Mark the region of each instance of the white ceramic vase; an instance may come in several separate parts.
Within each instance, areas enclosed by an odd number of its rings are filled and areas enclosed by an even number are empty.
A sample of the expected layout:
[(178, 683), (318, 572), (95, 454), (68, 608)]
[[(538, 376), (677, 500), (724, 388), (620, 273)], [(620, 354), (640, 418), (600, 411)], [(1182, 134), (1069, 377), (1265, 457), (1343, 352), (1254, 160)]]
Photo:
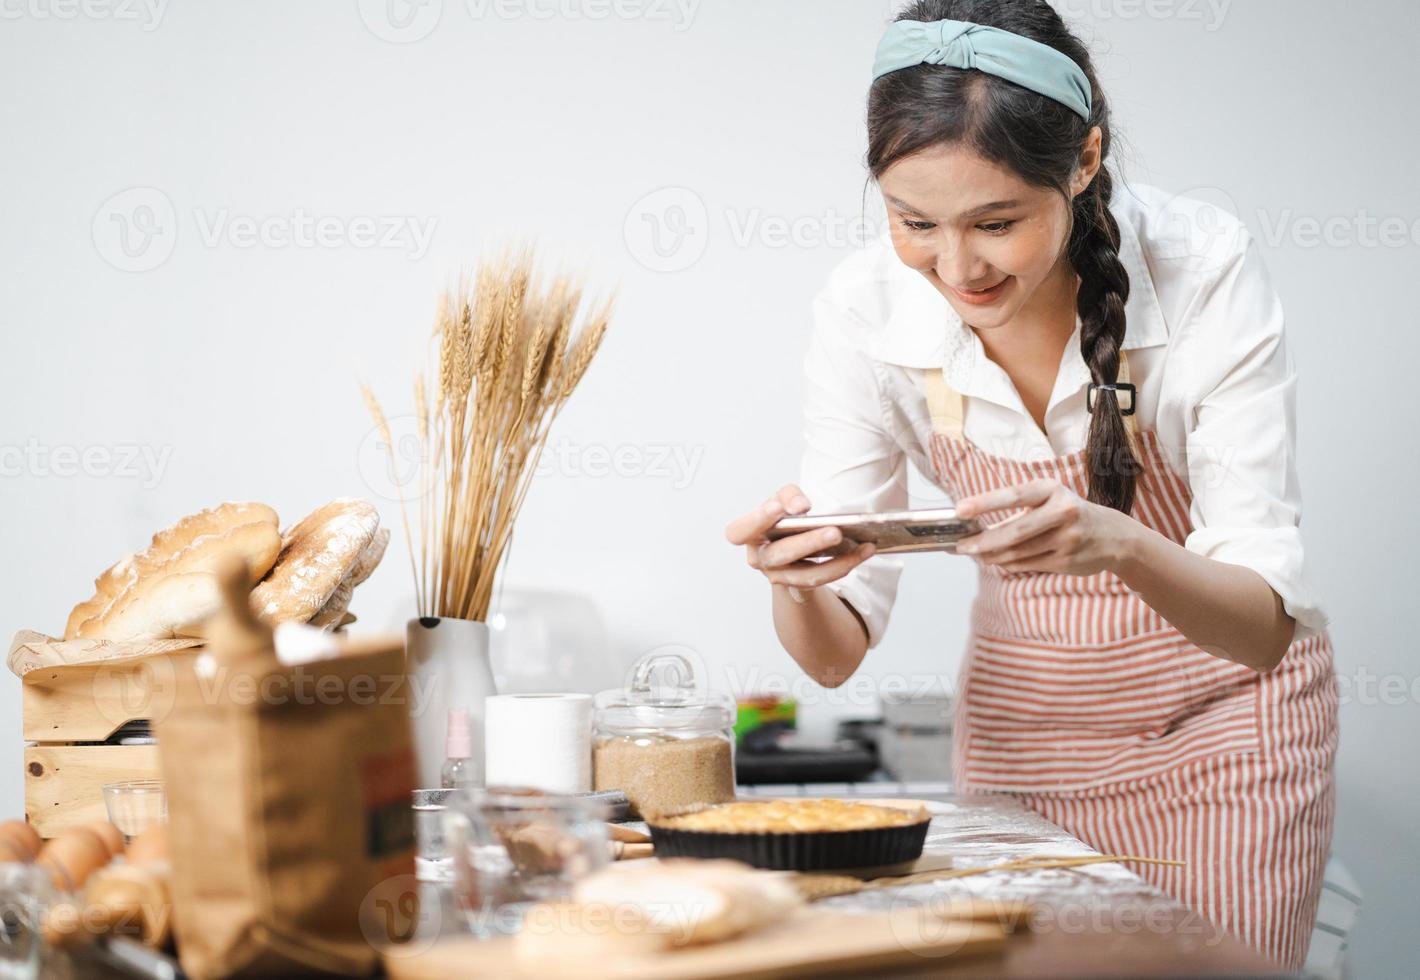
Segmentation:
[(445, 753), (448, 711), (460, 707), (468, 712), (474, 745), (470, 762), (482, 783), (484, 747), (484, 698), (496, 693), (490, 662), (490, 634), (486, 623), (446, 617), (422, 617), (408, 620), (406, 632), (406, 660), (410, 686), (410, 704), (420, 788), (439, 788)]

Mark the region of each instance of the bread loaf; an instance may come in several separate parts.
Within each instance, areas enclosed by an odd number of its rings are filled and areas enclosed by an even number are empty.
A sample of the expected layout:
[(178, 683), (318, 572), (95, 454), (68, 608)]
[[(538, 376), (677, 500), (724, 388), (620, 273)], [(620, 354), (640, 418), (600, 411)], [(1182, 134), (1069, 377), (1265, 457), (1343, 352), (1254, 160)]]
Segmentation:
[[(279, 519), (276, 511), (267, 505), (255, 502), (233, 503), (229, 502), (184, 518), (171, 527), (160, 531), (154, 535), (150, 551), (155, 552), (158, 560), (183, 549), (201, 537), (222, 532), (231, 528), (251, 523), (265, 523), (274, 528), (279, 527)], [(140, 567), (145, 556), (139, 556)]]
[(333, 629), (339, 626), (346, 614), (355, 588), (369, 578), (383, 557), (390, 539), (390, 531), (386, 528), (380, 528), (335, 591), (310, 621), (311, 625), (324, 629)]
[(151, 948), (163, 948), (170, 938), (173, 909), (169, 868), (165, 863), (150, 864), (127, 864), (109, 867), (100, 872), (90, 884), (85, 893), (86, 919), (110, 934), (133, 936)]
[(369, 544), (362, 552), (345, 579), (353, 586), (358, 586), (368, 579), (383, 558), (390, 540), (390, 531), (386, 528), (379, 528)]
[(800, 906), (803, 900), (783, 876), (755, 870), (737, 862), (721, 860), (668, 859), (663, 861), (639, 861), (598, 870), (575, 884), (572, 902), (534, 905), (514, 939), (514, 953), (528, 971), (591, 961), (671, 953), (675, 947), (708, 944), (731, 939), (785, 918)]
[[(224, 534), (247, 524), (265, 524), (274, 532), (279, 523), (276, 512), (266, 504), (249, 503), (225, 503), (183, 518), (173, 525), (154, 534), (149, 547), (140, 553), (126, 557), (108, 568), (95, 579), (95, 596), (75, 606), (68, 619), (64, 632), (65, 639), (97, 637), (110, 638), (100, 631), (103, 616), (116, 613), (121, 606), (135, 598), (134, 590), (141, 580), (160, 574), (197, 570), (193, 568), (164, 568), (168, 561), (203, 538)], [(270, 567), (276, 555), (267, 560), (262, 556), (270, 547), (271, 538), (267, 534), (264, 546), (244, 556), (253, 566), (253, 578), (261, 577)], [(188, 555), (187, 561), (194, 564), (201, 557), (200, 553)], [(84, 623), (95, 621), (89, 632), (82, 632)]]
[(131, 862), (110, 864), (93, 874), (82, 895), (56, 902), (46, 912), (43, 931), (46, 940), (53, 946), (68, 947), (105, 935), (130, 936), (153, 948), (165, 948), (171, 935), (172, 902), (169, 865), (166, 861), (137, 863)]
[(115, 597), (132, 584), (137, 579), (137, 565), (134, 560), (136, 556), (126, 556), (95, 578), (95, 596), (76, 605), (69, 615), (64, 632), (64, 638), (71, 639), (78, 637), (78, 630), (83, 622), (101, 613)]
[(513, 939), (514, 956), (525, 972), (535, 976), (543, 970), (568, 976), (567, 970), (601, 962), (663, 955), (673, 948), (673, 937), (668, 930), (658, 926), (637, 909), (571, 902), (538, 903), (530, 908)]
[(251, 596), (252, 608), (258, 617), (270, 624), (288, 621), (309, 622), (333, 595), (375, 537), (379, 522), (378, 513), (369, 502), (355, 498), (340, 498), (322, 506), (283, 534), (281, 551), (272, 569), (253, 591)]
[(722, 941), (779, 920), (803, 903), (796, 890), (781, 876), (761, 872), (734, 861), (675, 858), (651, 862), (637, 862), (611, 866), (585, 878), (574, 887), (573, 897), (577, 903), (633, 910), (645, 917), (654, 927), (669, 934), (671, 944), (679, 946)]
[(167, 576), (136, 586), (131, 601), (97, 620), (86, 621), (82, 635), (115, 640), (149, 640), (196, 634), (201, 625), (220, 608), (220, 596), (214, 576), (207, 571)]
[(254, 579), (270, 569), (281, 549), (281, 538), (274, 525), (266, 521), (263, 514), (260, 520), (203, 534), (163, 560), (156, 558), (180, 539), (169, 533), (164, 542), (134, 560), (139, 573), (137, 579), (108, 605), (104, 611), (80, 624), (78, 637), (117, 640), (147, 640), (189, 635), (217, 609), (216, 586), (211, 574), (219, 558), (232, 553), (244, 559)]

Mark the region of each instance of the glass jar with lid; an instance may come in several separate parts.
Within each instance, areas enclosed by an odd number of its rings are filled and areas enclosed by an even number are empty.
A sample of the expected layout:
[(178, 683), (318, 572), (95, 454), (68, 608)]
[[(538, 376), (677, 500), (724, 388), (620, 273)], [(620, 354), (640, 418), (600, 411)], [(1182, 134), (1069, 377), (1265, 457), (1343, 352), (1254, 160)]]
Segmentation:
[(736, 703), (726, 694), (704, 690), (689, 658), (680, 653), (654, 651), (636, 662), (625, 687), (600, 692), (595, 699), (593, 746), (593, 776), (595, 790), (618, 789), (626, 794), (633, 814), (642, 816), (731, 801), (735, 794), (734, 756)]

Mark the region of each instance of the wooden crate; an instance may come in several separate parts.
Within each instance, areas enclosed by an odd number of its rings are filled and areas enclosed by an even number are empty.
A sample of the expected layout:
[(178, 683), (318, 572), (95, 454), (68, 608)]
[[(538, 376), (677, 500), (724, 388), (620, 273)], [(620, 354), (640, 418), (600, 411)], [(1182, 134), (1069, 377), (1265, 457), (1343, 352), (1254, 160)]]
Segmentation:
[[(166, 641), (123, 648), (97, 646), (91, 641), (58, 641), (33, 632), (17, 635), (10, 656), (10, 667), (22, 669), (22, 732), (27, 744), (24, 755), (26, 817), (42, 837), (51, 838), (67, 827), (107, 818), (101, 786), (121, 780), (160, 778), (157, 745), (102, 744), (130, 721), (158, 721), (171, 709), (176, 689), (175, 671), (188, 668), (201, 649), (187, 641)], [(84, 659), (98, 654), (107, 655), (105, 659)]]
[(157, 745), (56, 745), (27, 746), (24, 752), (26, 818), (42, 838), (51, 838), (67, 827), (108, 819), (102, 793), (103, 784), (126, 780), (161, 778)]

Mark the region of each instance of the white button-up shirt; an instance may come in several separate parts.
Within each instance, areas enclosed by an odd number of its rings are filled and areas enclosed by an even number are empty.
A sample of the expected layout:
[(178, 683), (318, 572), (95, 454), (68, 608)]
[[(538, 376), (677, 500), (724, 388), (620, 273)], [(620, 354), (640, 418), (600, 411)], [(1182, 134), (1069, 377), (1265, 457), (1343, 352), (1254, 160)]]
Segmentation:
[[(1120, 258), (1131, 280), (1124, 348), (1136, 393), (1138, 426), (1155, 432), (1168, 463), (1188, 481), (1193, 496), (1186, 548), (1206, 557), (1254, 569), (1270, 584), (1297, 622), (1297, 640), (1325, 627), (1327, 619), (1306, 579), (1299, 526), (1301, 503), (1295, 460), (1295, 369), (1285, 346), (1283, 310), (1256, 245), (1241, 222), (1205, 202), (1174, 196), (1153, 186), (1117, 183), (1111, 207), (1121, 231)], [(907, 462), (935, 483), (926, 451), (931, 431), (923, 371), (941, 368), (945, 381), (964, 396), (964, 437), (987, 453), (1024, 461), (1075, 454), (1086, 444), (1089, 416), (1084, 402), (1091, 375), (1079, 352), (1079, 321), (1060, 366), (1041, 430), (1031, 418), (1008, 375), (987, 357), (978, 337), (923, 275), (901, 264), (887, 236), (841, 263), (815, 301), (815, 329), (805, 364), (805, 450), (800, 483), (817, 513), (894, 511), (908, 507)], [(885, 632), (904, 561), (885, 555), (871, 559), (831, 588), (862, 614), (873, 647)]]

